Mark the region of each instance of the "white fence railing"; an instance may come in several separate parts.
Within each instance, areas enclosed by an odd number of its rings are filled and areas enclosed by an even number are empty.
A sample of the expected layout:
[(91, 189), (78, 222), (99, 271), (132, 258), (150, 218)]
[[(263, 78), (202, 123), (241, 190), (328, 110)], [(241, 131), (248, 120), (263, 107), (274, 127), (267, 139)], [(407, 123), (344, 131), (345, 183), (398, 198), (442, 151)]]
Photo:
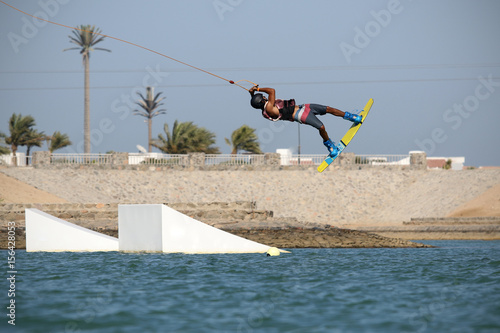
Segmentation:
[(238, 165), (259, 164), (264, 164), (264, 155), (250, 154), (206, 154), (205, 157), (205, 165)]
[(52, 153), (51, 156), (51, 164), (93, 164), (98, 165), (107, 164), (111, 164), (111, 160), (112, 154), (74, 154)]
[[(139, 153), (128, 153), (128, 165), (176, 165), (185, 166), (190, 163), (189, 155), (185, 154)], [(256, 164), (261, 165), (265, 164), (265, 155), (261, 154), (206, 154), (204, 161), (196, 161), (195, 164), (203, 164), (208, 166), (219, 165), (249, 165)], [(91, 164), (96, 165), (113, 164), (112, 154), (75, 154), (53, 153), (50, 156), (50, 164)], [(384, 154), (378, 155), (372, 154), (368, 155), (355, 155), (353, 163), (357, 165), (410, 165), (410, 155), (388, 155)], [(325, 158), (326, 154), (292, 154), (288, 155), (281, 155), (280, 163), (285, 166), (304, 165), (319, 165)], [(31, 165), (31, 156), (27, 157), (23, 153), (19, 153), (17, 159), (18, 166), (22, 166)], [(0, 156), (4, 164), (12, 165), (12, 157), (8, 155)]]
[(407, 155), (378, 155), (371, 154), (367, 155), (355, 155), (355, 164), (368, 165), (410, 165), (410, 155), (406, 154)]
[(143, 164), (150, 165), (185, 165), (187, 160), (187, 155), (181, 154), (173, 154), (151, 153), (146, 154), (142, 153), (128, 153), (128, 163), (131, 165)]
[[(384, 154), (380, 155), (355, 155), (354, 164), (369, 165), (410, 165), (410, 157), (408, 154), (404, 155), (387, 155)], [(294, 155), (281, 155), (281, 165), (318, 165), (322, 163), (326, 156), (326, 154), (322, 155), (312, 154), (304, 154), (298, 155), (292, 154)]]
[(282, 155), (281, 160), (281, 164), (284, 165), (319, 165), (325, 159), (326, 155), (326, 154), (321, 155), (315, 154), (299, 154), (301, 155), (295, 154), (289, 155), (291, 156)]

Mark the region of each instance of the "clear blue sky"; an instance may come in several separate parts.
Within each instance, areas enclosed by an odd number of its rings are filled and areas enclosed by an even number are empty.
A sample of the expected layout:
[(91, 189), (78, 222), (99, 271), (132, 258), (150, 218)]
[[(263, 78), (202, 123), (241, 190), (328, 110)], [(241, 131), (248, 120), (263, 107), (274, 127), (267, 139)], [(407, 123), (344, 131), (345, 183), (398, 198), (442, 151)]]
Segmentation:
[[(349, 111), (362, 108), (370, 97), (375, 100), (370, 116), (347, 150), (359, 154), (405, 154), (412, 150), (424, 150), (431, 156), (465, 156), (467, 165), (477, 166), (500, 165), (500, 45), (498, 37), (500, 30), (500, 0), (364, 0), (354, 1), (242, 0), (150, 1), (126, 0), (4, 0), (20, 9), (66, 25), (92, 24), (101, 28), (103, 33), (139, 44), (235, 81), (244, 79), (275, 88), (280, 99), (295, 98), (298, 103), (321, 103)], [(171, 127), (175, 120), (191, 121), (217, 134), (217, 144), (223, 153), (231, 152), (223, 140), (244, 123), (257, 129), (263, 151), (273, 152), (278, 148), (297, 148), (298, 124), (288, 122), (271, 123), (250, 107), (248, 92), (219, 79), (133, 46), (107, 38), (98, 46), (111, 49), (112, 53), (94, 51), (91, 55), (91, 125), (93, 136), (92, 152), (122, 151), (135, 152), (137, 143), (147, 147), (147, 128), (144, 118), (132, 115), (138, 91), (145, 92), (145, 85), (154, 85), (157, 92), (162, 91), (167, 114), (153, 119), (153, 137), (163, 132), (165, 122)], [(76, 51), (61, 51), (72, 46), (69, 42), (70, 29), (38, 22), (0, 3), (0, 131), (8, 134), (8, 119), (14, 113), (34, 116), (38, 130), (50, 134), (57, 130), (69, 134), (74, 146), (59, 152), (81, 152), (83, 148), (83, 68), (80, 54)], [(317, 154), (327, 153), (315, 128), (302, 125), (300, 129), (302, 153)], [(332, 140), (338, 141), (349, 127), (349, 123), (333, 116), (322, 116)]]

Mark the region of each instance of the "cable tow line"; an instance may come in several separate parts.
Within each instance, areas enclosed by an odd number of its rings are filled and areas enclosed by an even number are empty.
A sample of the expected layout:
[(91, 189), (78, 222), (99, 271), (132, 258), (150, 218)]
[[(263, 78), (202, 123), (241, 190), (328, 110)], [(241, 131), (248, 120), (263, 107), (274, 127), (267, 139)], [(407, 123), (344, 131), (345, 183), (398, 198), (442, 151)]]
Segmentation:
[(0, 0), (0, 4), (1, 3), (23, 14), (31, 17), (38, 20), (62, 27), (84, 32), (87, 32), (104, 37), (112, 39), (134, 46), (145, 50), (166, 58), (181, 64), (202, 72), (208, 74), (232, 84), (248, 91), (248, 89), (237, 83), (243, 81), (249, 82), (255, 85), (253, 82), (246, 80), (233, 81), (220, 76), (208, 71), (179, 60), (159, 52), (135, 43), (122, 39), (101, 33), (93, 32), (74, 27), (51, 21), (47, 19), (30, 14), (15, 7), (7, 3), (2, 0)]

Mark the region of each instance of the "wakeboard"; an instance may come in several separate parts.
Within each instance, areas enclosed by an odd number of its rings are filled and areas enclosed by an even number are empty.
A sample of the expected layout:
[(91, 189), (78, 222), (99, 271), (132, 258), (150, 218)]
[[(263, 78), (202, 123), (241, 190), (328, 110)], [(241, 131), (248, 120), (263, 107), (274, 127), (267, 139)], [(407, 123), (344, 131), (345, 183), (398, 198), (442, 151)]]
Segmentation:
[(352, 125), (343, 137), (337, 146), (339, 152), (334, 158), (328, 155), (325, 159), (319, 166), (317, 169), (319, 172), (323, 172), (342, 152), (351, 141), (358, 131), (361, 126), (364, 122), (371, 108), (373, 103), (373, 99), (370, 99), (360, 114), (362, 116), (362, 120), (360, 123)]

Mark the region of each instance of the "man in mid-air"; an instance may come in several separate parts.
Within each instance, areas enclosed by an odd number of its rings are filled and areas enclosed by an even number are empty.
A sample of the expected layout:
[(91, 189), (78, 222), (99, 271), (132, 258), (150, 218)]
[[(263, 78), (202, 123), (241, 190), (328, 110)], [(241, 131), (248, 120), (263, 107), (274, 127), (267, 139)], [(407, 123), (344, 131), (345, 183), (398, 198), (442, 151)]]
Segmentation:
[[(251, 95), (251, 106), (262, 111), (263, 117), (272, 121), (284, 120), (295, 121), (312, 126), (319, 130), (319, 133), (323, 140), (323, 143), (328, 150), (331, 157), (337, 156), (339, 152), (334, 142), (329, 138), (324, 125), (316, 116), (328, 113), (350, 121), (358, 125), (362, 120), (362, 116), (343, 111), (327, 106), (316, 104), (308, 104), (296, 105), (294, 99), (286, 100), (276, 99), (275, 89), (271, 88), (261, 88), (254, 86), (249, 91)], [(269, 96), (266, 98), (262, 93), (255, 93), (256, 91), (265, 93)]]

